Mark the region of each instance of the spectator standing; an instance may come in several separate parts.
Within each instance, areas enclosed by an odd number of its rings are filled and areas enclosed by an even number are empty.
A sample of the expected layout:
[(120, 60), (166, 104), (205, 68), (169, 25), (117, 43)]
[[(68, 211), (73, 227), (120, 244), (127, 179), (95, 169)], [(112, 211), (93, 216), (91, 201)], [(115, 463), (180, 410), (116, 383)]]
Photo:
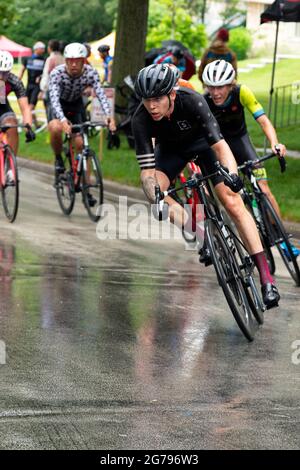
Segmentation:
[(48, 111), (49, 97), (48, 93), (49, 77), (50, 74), (55, 67), (64, 63), (64, 58), (60, 50), (60, 44), (58, 40), (52, 39), (48, 43), (48, 50), (49, 56), (46, 60), (44, 66), (42, 77), (40, 83), (40, 88), (43, 94), (43, 98), (46, 111), (48, 118)]
[(110, 45), (101, 45), (98, 47), (98, 51), (100, 56), (103, 61), (104, 71), (104, 78), (103, 82), (110, 84), (111, 82), (112, 68), (113, 62), (113, 58), (109, 53), (110, 49)]
[(228, 46), (229, 36), (229, 32), (226, 28), (221, 28), (218, 32), (215, 39), (211, 44), (209, 48), (205, 50), (201, 59), (201, 63), (199, 67), (198, 74), (199, 80), (203, 83), (202, 77), (204, 69), (207, 64), (216, 60), (224, 60), (230, 63), (233, 67), (237, 77), (237, 60), (236, 55)]

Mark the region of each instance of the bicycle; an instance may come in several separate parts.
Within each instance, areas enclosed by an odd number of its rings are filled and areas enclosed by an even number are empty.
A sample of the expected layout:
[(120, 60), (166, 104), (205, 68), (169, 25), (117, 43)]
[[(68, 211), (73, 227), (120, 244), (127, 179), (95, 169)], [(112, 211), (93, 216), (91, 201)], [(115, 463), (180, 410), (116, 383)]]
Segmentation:
[(6, 131), (11, 128), (17, 128), (21, 126), (13, 126), (8, 125), (0, 127), (0, 182), (2, 202), (5, 214), (10, 223), (14, 222), (17, 216), (19, 201), (19, 184), (17, 162), (15, 154), (9, 145), (8, 146)]
[[(252, 215), (255, 221), (266, 253), (271, 273), (274, 274), (276, 269), (275, 261), (271, 248), (276, 246), (283, 261), (289, 273), (297, 286), (300, 286), (300, 272), (297, 258), (294, 254), (290, 239), (293, 236), (287, 233), (280, 218), (274, 209), (266, 194), (263, 193), (258, 184), (257, 180), (252, 171), (258, 164), (279, 155), (272, 153), (253, 161), (248, 161), (238, 167), (239, 171), (243, 171), (244, 175), (244, 185), (242, 197), (246, 206)], [(286, 164), (284, 157), (278, 157), (281, 172), (285, 172)]]
[(216, 166), (216, 172), (206, 176), (196, 173), (177, 188), (171, 188), (162, 193), (158, 184), (155, 189), (155, 204), (156, 216), (160, 221), (168, 217), (168, 210), (164, 202), (165, 196), (171, 196), (184, 189), (196, 190), (199, 200), (203, 203), (205, 216), (204, 225), (205, 240), (211, 256), (219, 284), (222, 289), (229, 307), (240, 329), (246, 338), (250, 341), (254, 340), (255, 330), (255, 319), (258, 324), (263, 324), (263, 313), (266, 308), (258, 292), (253, 274), (255, 266), (243, 243), (225, 220), (216, 200), (214, 194), (208, 181), (214, 176), (221, 173), (231, 183), (231, 177), (217, 161)]
[(76, 195), (76, 193), (82, 192), (82, 201), (87, 211), (90, 218), (93, 222), (97, 222), (101, 216), (101, 207), (103, 203), (103, 182), (100, 164), (94, 151), (90, 148), (89, 144), (88, 129), (91, 127), (96, 127), (100, 124), (87, 121), (80, 124), (72, 124), (72, 131), (80, 134), (83, 140), (83, 148), (81, 153), (75, 155), (72, 135), (66, 135), (63, 150), (63, 157), (64, 169), (63, 173), (56, 172), (55, 177), (55, 184), (56, 192), (59, 204), (62, 211), (65, 215), (70, 215), (74, 207)]

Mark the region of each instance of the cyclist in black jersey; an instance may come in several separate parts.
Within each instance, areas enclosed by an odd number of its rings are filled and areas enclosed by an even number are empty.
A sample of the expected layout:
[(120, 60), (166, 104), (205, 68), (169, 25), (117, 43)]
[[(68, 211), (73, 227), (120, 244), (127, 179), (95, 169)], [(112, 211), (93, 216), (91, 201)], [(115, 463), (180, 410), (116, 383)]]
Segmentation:
[[(257, 160), (257, 154), (250, 140), (246, 125), (244, 109), (246, 108), (253, 116), (262, 129), (269, 142), (273, 152), (277, 153), (276, 147), (280, 150), (279, 156), (286, 156), (286, 147), (278, 142), (277, 134), (271, 122), (266, 115), (263, 108), (256, 98), (252, 91), (246, 85), (239, 85), (235, 83), (235, 71), (230, 63), (223, 60), (218, 60), (208, 64), (205, 68), (202, 76), (203, 82), (207, 87), (207, 91), (204, 95), (210, 109), (217, 120), (221, 131), (233, 154), (239, 166), (248, 160)], [(254, 172), (261, 190), (265, 193), (272, 204), (279, 217), (281, 217), (279, 206), (268, 184), (267, 177), (267, 172), (261, 164)], [(294, 254), (298, 256), (300, 252), (296, 247), (293, 247)]]
[(33, 49), (33, 55), (30, 57), (22, 57), (22, 66), (19, 73), (19, 79), (22, 80), (25, 70), (27, 70), (27, 79), (26, 96), (27, 96), (30, 108), (33, 114), (33, 120), (36, 127), (38, 127), (38, 122), (34, 111), (41, 91), (40, 86), (40, 82), (42, 75), (46, 59), (44, 55), (46, 47), (44, 43), (39, 41), (34, 44)]
[[(242, 182), (238, 176), (236, 163), (229, 147), (221, 134), (218, 124), (210, 110), (203, 96), (190, 89), (174, 89), (177, 79), (171, 68), (164, 64), (153, 64), (141, 70), (138, 75), (135, 84), (135, 91), (143, 99), (133, 118), (132, 125), (135, 141), (137, 158), (140, 166), (142, 186), (149, 201), (154, 202), (155, 198), (155, 185), (159, 184), (162, 191), (167, 190), (171, 182), (183, 169), (187, 162), (199, 156), (198, 163), (204, 173), (215, 172), (214, 163), (216, 157), (225, 166), (229, 169), (234, 183), (232, 188), (228, 188), (228, 183), (219, 178), (214, 180), (215, 188), (217, 195), (236, 225), (259, 271), (262, 288), (263, 300), (269, 307), (277, 305), (280, 297), (270, 272), (255, 224), (251, 216), (247, 211), (238, 192), (242, 186)], [(186, 225), (188, 216), (177, 202), (169, 196), (166, 201), (169, 205), (169, 215), (172, 222), (181, 227)], [(198, 240), (203, 234), (198, 226), (196, 233)], [(155, 138), (155, 147), (153, 147), (153, 138)]]
[[(113, 133), (116, 129), (115, 123), (111, 113), (110, 106), (102, 87), (101, 87), (98, 73), (92, 66), (84, 64), (87, 55), (87, 51), (84, 45), (79, 43), (71, 43), (66, 46), (64, 50), (65, 64), (58, 66), (51, 72), (49, 82), (49, 94), (50, 102), (49, 121), (50, 140), (56, 159), (56, 172), (64, 172), (63, 162), (61, 154), (62, 150), (62, 133), (71, 134), (71, 124), (78, 124), (87, 120), (82, 97), (84, 90), (88, 87), (93, 88), (107, 117), (107, 124)], [(77, 152), (81, 151), (83, 143), (81, 137), (77, 135), (75, 142)]]
[[(9, 93), (14, 92), (17, 98), (24, 124), (29, 126), (26, 133), (26, 141), (34, 140), (35, 136), (34, 132), (31, 130), (32, 120), (32, 116), (24, 86), (17, 76), (10, 72), (13, 66), (13, 56), (7, 51), (0, 51), (0, 126), (17, 126), (18, 122), (15, 114), (9, 103), (8, 98)], [(12, 128), (7, 130), (7, 136), (8, 142), (14, 153), (17, 155), (19, 138), (18, 135), (17, 128)]]

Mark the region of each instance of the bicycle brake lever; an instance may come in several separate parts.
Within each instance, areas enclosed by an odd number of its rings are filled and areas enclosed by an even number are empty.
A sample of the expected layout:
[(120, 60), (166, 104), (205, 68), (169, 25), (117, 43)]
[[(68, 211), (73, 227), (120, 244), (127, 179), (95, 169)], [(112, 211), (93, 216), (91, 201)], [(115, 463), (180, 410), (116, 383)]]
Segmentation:
[(285, 172), (286, 168), (286, 162), (285, 158), (281, 156), (282, 157), (278, 157), (279, 162), (281, 170), (281, 173)]

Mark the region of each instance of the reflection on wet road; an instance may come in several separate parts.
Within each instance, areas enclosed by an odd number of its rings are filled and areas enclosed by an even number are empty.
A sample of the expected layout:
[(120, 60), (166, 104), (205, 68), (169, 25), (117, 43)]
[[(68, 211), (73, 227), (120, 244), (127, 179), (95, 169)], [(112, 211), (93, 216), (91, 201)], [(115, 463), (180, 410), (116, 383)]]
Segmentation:
[(68, 221), (60, 215), (53, 192), (46, 177), (35, 176), (40, 196), (34, 198), (30, 176), (23, 170), (21, 215), (13, 227), (1, 221), (0, 244), (0, 339), (6, 346), (6, 363), (0, 366), (0, 449), (106, 449), (299, 448), (299, 365), (292, 362), (293, 342), (300, 339), (299, 291), (281, 269), (278, 279), (282, 297), (281, 307), (266, 314), (265, 324), (257, 333), (254, 343), (248, 344), (239, 331), (224, 301), (212, 268), (201, 267), (194, 252), (185, 252), (181, 243), (109, 241), (100, 243), (95, 234), (95, 229), (81, 208)]

